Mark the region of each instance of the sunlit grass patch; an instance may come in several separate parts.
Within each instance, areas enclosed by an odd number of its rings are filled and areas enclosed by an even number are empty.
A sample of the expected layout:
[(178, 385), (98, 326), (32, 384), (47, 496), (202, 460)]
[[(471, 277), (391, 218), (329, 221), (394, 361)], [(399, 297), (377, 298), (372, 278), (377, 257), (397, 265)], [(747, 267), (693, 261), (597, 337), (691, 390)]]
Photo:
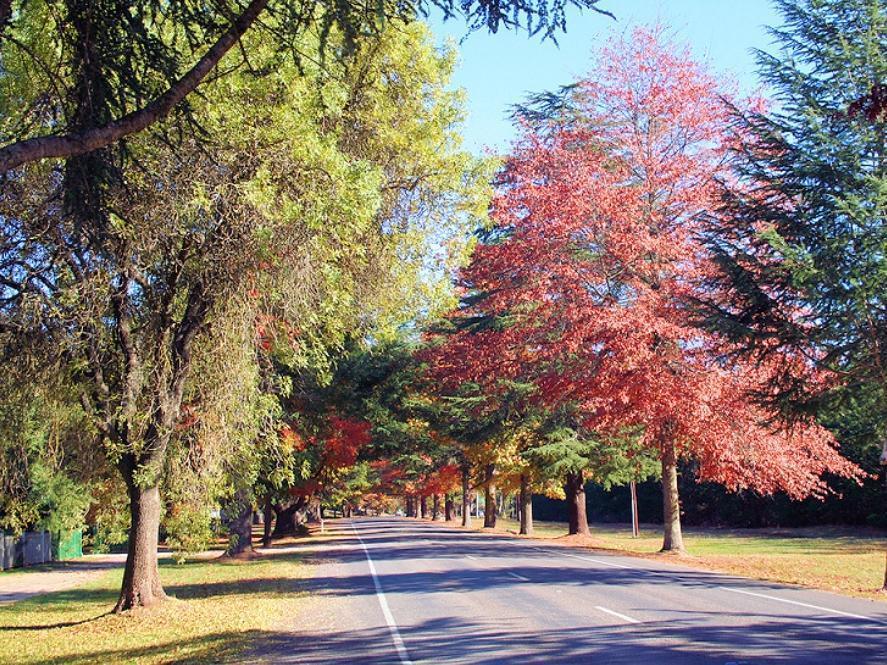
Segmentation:
[(120, 615), (109, 614), (116, 600), (123, 570), (113, 570), (78, 588), (46, 594), (0, 608), (0, 662), (20, 663), (217, 662), (231, 661), (297, 608), (304, 594), (300, 583), (308, 571), (293, 554), (281, 554), (248, 561), (194, 561), (179, 565), (168, 561), (161, 564), (161, 575), (166, 591), (173, 599), (156, 607)]

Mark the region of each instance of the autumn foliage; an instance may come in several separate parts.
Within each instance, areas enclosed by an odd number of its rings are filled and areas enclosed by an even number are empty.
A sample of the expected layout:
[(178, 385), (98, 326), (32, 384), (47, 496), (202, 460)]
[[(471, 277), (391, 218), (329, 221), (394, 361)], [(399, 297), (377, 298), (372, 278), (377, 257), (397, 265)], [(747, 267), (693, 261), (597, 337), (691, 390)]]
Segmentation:
[(499, 322), (482, 330), (461, 329), (432, 354), (435, 376), (451, 389), (468, 380), (494, 391), (500, 378), (534, 382), (539, 400), (550, 406), (571, 403), (580, 407), (587, 429), (603, 433), (636, 428), (645, 444), (661, 454), (664, 478), (678, 456), (698, 460), (699, 479), (717, 481), (734, 490), (750, 488), (766, 494), (781, 490), (796, 498), (827, 493), (823, 473), (858, 478), (861, 470), (838, 454), (833, 436), (814, 422), (783, 422), (750, 397), (753, 390), (765, 391), (771, 377), (768, 364), (755, 366), (731, 359), (723, 340), (694, 327), (689, 307), (712, 267), (700, 239), (703, 216), (716, 208), (725, 155), (731, 141), (723, 86), (682, 49), (670, 44), (661, 30), (636, 30), (629, 39), (615, 40), (600, 53), (597, 68), (578, 86), (574, 98), (578, 120), (526, 131), (508, 159), (492, 212), (496, 240), (478, 247), (461, 280), (465, 292), (475, 296), (452, 315), (456, 319), (488, 317)]

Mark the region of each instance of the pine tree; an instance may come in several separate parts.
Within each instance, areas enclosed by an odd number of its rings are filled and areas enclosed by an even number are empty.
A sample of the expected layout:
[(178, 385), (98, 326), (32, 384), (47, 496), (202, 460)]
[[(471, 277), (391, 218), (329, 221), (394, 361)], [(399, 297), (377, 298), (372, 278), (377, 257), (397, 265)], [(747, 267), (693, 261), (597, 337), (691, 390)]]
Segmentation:
[[(737, 139), (732, 161), (738, 179), (724, 189), (724, 209), (710, 224), (708, 242), (720, 269), (709, 282), (716, 297), (703, 305), (705, 324), (740, 344), (746, 354), (759, 362), (780, 358), (781, 368), (768, 396), (785, 414), (821, 413), (827, 405), (833, 410), (835, 397), (854, 400), (864, 395), (881, 429), (872, 433), (872, 445), (883, 445), (882, 464), (887, 458), (887, 302), (887, 225), (887, 152), (884, 114), (877, 111), (878, 94), (887, 78), (887, 7), (882, 0), (781, 0), (778, 4), (785, 25), (771, 32), (780, 51), (757, 54), (762, 80), (773, 92), (772, 109), (736, 115)], [(813, 380), (812, 368), (830, 370), (832, 381)]]

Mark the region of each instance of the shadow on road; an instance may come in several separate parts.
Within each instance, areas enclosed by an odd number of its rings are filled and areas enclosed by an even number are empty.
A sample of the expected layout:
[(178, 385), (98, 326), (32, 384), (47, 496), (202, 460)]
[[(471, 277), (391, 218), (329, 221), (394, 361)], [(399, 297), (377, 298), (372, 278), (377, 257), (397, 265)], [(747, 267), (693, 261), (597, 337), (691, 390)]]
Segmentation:
[[(487, 615), (481, 603), (472, 617), (455, 616), (417, 622), (404, 621), (398, 626), (412, 662), (515, 663), (778, 663), (862, 664), (886, 662), (887, 625), (855, 618), (738, 611), (703, 612), (675, 607), (666, 620), (627, 624), (590, 620), (588, 626), (564, 628), (552, 620), (550, 629), (527, 631), (520, 620)], [(532, 586), (605, 592), (608, 588), (645, 585), (653, 595), (660, 584), (690, 597), (701, 590), (736, 583), (736, 579), (710, 572), (649, 564), (653, 569), (584, 566), (561, 558), (557, 548), (533, 548), (512, 538), (445, 528), (424, 522), (379, 519), (359, 522), (360, 540), (346, 523), (331, 524), (331, 533), (338, 535), (320, 555), (328, 563), (364, 563), (363, 541), (379, 569), (379, 581), (387, 596), (408, 607), (411, 595), (419, 605), (428, 594), (488, 591), (494, 595), (515, 587), (513, 573), (532, 580)], [(302, 632), (264, 635), (255, 656), (276, 663), (399, 663), (388, 627), (384, 626), (365, 630), (316, 633)], [(375, 596), (374, 582), (365, 564), (348, 567), (359, 573), (340, 576), (321, 574), (303, 582), (306, 589), (319, 597)], [(378, 562), (414, 561), (432, 557), (437, 564), (413, 573), (405, 566), (378, 566)], [(743, 580), (743, 588), (771, 594), (786, 591), (784, 586)], [(469, 555), (482, 564), (488, 559), (489, 567), (465, 565)], [(450, 558), (453, 566), (439, 565)], [(552, 556), (558, 556), (558, 565), (552, 565)]]

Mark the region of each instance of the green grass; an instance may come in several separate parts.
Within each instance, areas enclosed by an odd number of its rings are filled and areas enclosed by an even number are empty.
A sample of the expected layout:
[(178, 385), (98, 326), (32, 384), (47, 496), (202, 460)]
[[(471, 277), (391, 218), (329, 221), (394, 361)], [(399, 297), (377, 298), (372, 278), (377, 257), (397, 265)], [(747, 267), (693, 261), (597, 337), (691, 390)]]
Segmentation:
[(259, 642), (299, 606), (305, 593), (299, 589), (308, 569), (294, 554), (279, 554), (248, 561), (201, 560), (178, 565), (169, 561), (161, 563), (161, 576), (166, 592), (174, 598), (153, 608), (117, 615), (109, 613), (117, 598), (123, 570), (113, 570), (78, 588), (41, 595), (0, 608), (0, 663), (153, 663), (230, 662)]
[[(686, 528), (684, 532), (687, 555), (679, 560), (683, 564), (753, 578), (795, 584), (887, 601), (887, 596), (878, 591), (883, 584), (887, 538), (883, 531), (846, 527), (817, 527), (792, 529), (712, 529)], [(662, 542), (662, 530), (644, 524), (638, 538), (632, 538), (630, 525), (591, 525), (591, 538), (575, 540), (565, 539), (564, 543), (648, 557), (669, 556), (657, 554)], [(535, 522), (535, 537), (552, 539), (565, 537), (566, 524), (547, 522)], [(518, 525), (515, 521), (499, 519), (499, 529), (517, 533)]]

